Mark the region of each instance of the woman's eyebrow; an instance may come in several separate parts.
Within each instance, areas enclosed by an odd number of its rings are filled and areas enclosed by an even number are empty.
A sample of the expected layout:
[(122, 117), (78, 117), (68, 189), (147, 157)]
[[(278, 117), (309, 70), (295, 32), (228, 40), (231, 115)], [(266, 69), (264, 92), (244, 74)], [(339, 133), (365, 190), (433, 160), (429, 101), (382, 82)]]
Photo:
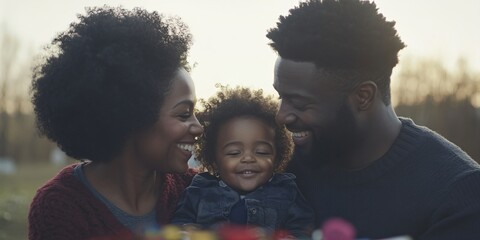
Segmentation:
[(189, 105), (187, 106), (192, 107), (194, 105), (193, 101), (189, 100), (184, 100), (174, 105), (172, 108), (175, 108), (179, 106), (180, 105)]

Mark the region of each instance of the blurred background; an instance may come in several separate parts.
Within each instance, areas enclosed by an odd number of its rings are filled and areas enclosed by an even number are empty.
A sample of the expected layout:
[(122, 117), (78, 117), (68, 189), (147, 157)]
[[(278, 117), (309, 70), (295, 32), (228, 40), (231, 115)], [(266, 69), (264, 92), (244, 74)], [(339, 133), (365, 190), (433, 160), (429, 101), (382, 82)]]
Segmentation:
[[(141, 7), (151, 11), (180, 16), (190, 27), (194, 40), (189, 60), (193, 67), (191, 74), (196, 84), (197, 97), (206, 99), (216, 91), (215, 84), (241, 85), (264, 90), (267, 94), (275, 94), (273, 84), (273, 67), (277, 55), (267, 46), (266, 30), (274, 26), (279, 16), (288, 12), (299, 1), (287, 0), (174, 0), (136, 1), (120, 0), (102, 1), (92, 0), (76, 1), (54, 0), (0, 0), (0, 239), (26, 239), (28, 206), (37, 188), (50, 178), (65, 165), (74, 162), (63, 154), (56, 146), (38, 135), (29, 98), (29, 89), (32, 68), (41, 56), (43, 48), (60, 32), (66, 30), (70, 23), (76, 20), (76, 15), (85, 13), (85, 7), (106, 5), (116, 6), (121, 5), (127, 8)], [(462, 148), (476, 160), (480, 161), (480, 49), (477, 45), (480, 41), (480, 16), (477, 12), (480, 8), (480, 1), (474, 0), (447, 1), (443, 0), (402, 1), (376, 0), (376, 5), (388, 20), (396, 20), (398, 33), (408, 47), (400, 52), (400, 62), (394, 71), (392, 79), (392, 100), (398, 115), (412, 118), (418, 124), (425, 125), (441, 134)]]

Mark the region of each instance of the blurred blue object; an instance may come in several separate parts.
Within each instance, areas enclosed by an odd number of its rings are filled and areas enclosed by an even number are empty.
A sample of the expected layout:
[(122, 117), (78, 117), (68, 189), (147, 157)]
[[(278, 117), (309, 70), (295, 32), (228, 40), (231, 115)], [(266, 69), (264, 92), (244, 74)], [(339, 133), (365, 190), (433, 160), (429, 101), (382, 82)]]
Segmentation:
[(14, 161), (12, 158), (4, 157), (0, 156), (0, 174), (9, 175), (13, 175), (15, 172), (16, 174), (16, 166)]

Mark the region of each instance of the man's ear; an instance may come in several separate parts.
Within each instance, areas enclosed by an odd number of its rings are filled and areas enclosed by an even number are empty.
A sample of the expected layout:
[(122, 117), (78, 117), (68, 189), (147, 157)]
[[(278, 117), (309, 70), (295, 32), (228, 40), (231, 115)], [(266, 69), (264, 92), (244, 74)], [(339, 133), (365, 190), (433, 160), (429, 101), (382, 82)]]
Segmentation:
[(369, 109), (373, 104), (376, 97), (377, 91), (378, 89), (376, 84), (372, 81), (366, 81), (361, 83), (356, 87), (352, 93), (351, 98), (352, 101), (357, 111), (365, 111)]

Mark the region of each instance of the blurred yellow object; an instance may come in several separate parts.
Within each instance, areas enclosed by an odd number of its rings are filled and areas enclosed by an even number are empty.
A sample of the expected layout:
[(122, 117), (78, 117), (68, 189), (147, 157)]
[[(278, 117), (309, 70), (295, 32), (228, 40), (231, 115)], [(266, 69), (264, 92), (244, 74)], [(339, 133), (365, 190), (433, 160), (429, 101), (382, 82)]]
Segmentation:
[(182, 238), (182, 233), (180, 228), (176, 226), (172, 225), (168, 225), (164, 227), (163, 227), (161, 231), (163, 236), (163, 239), (166, 240), (181, 240)]
[(153, 228), (145, 230), (143, 237), (144, 240), (179, 240), (183, 239), (183, 235), (181, 230), (179, 227), (172, 225), (168, 225), (161, 228)]
[(211, 231), (199, 230), (201, 231), (193, 231), (189, 232), (190, 240), (216, 240), (217, 238), (215, 233)]

